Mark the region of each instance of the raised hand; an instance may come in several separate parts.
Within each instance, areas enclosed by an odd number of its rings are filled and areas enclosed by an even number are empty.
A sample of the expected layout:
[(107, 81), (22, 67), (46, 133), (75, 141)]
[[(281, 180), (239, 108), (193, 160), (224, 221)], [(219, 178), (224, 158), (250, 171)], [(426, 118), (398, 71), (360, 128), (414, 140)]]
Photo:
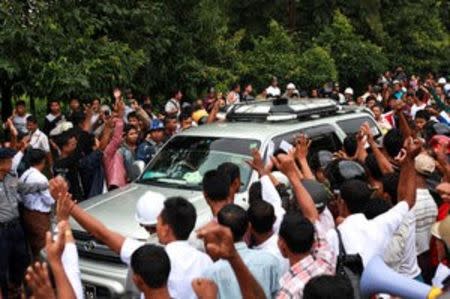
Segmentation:
[(115, 88), (113, 91), (113, 95), (116, 101), (116, 102), (120, 100), (122, 95), (121, 90), (119, 88)]
[(288, 177), (291, 175), (296, 175), (298, 171), (298, 169), (295, 163), (294, 157), (293, 155), (294, 151), (289, 151), (291, 152), (286, 155), (282, 154), (277, 155), (277, 157), (271, 157), (271, 160), (275, 167)]
[(258, 149), (252, 149), (251, 153), (253, 158), (253, 159), (245, 162), (253, 169), (258, 172), (260, 176), (266, 174), (266, 170), (260, 153)]
[(57, 200), (64, 194), (68, 192), (68, 185), (64, 178), (60, 176), (56, 176), (56, 177), (50, 180), (49, 183), (49, 190), (52, 197), (56, 200)]
[(51, 266), (58, 265), (62, 263), (61, 258), (65, 247), (66, 231), (67, 226), (65, 221), (61, 221), (58, 225), (58, 234), (55, 241), (52, 240), (52, 236), (50, 232), (46, 232), (46, 240), (45, 249), (47, 253), (47, 258)]
[(362, 124), (360, 130), (366, 137), (367, 135), (367, 139), (369, 143), (373, 141), (374, 139), (371, 128), (367, 122), (366, 122)]
[(231, 230), (227, 227), (222, 226), (215, 222), (211, 222), (197, 231), (197, 236), (205, 241), (206, 247), (207, 252), (214, 258), (230, 259), (236, 256), (237, 252), (234, 246), (233, 238)]
[(215, 299), (217, 298), (218, 288), (214, 281), (208, 279), (202, 278), (197, 278), (192, 281), (192, 287), (195, 293), (199, 299)]
[(49, 277), (49, 273), (47, 264), (45, 263), (42, 264), (37, 261), (33, 266), (29, 266), (26, 272), (25, 279), (28, 285), (32, 292), (32, 298), (37, 299), (56, 299), (56, 296), (53, 290)]
[(309, 151), (309, 147), (310, 147), (312, 141), (310, 140), (306, 134), (301, 134), (296, 138), (295, 143), (295, 157), (300, 160), (302, 160), (306, 159)]
[(66, 192), (62, 194), (57, 198), (56, 213), (58, 222), (62, 221), (66, 221), (69, 219), (70, 213), (77, 202), (73, 201), (72, 196), (70, 193)]

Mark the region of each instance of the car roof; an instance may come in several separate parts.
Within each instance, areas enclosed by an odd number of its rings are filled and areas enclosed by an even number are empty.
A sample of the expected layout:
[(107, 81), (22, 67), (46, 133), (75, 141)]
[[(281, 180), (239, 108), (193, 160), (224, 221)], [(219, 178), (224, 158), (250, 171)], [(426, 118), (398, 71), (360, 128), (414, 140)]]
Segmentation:
[(217, 137), (229, 138), (248, 139), (255, 139), (263, 141), (270, 137), (288, 132), (292, 130), (300, 129), (325, 124), (332, 124), (337, 121), (365, 116), (366, 117), (371, 117), (370, 113), (356, 110), (351, 113), (330, 116), (312, 120), (301, 121), (295, 120), (279, 122), (240, 122), (242, 121), (231, 122), (227, 121), (214, 123), (191, 128), (177, 135), (178, 136), (194, 136)]

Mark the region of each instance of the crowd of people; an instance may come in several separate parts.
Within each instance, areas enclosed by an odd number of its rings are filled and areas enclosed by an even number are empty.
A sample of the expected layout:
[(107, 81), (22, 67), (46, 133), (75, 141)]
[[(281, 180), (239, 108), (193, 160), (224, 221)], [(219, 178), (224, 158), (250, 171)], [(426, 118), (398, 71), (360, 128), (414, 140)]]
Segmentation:
[[(354, 277), (346, 274), (349, 267), (358, 277), (374, 257), (381, 256), (385, 264), (404, 277), (444, 289), (448, 287), (450, 249), (450, 166), (448, 158), (450, 151), (450, 84), (443, 78), (407, 76), (401, 68), (384, 74), (360, 96), (355, 97), (351, 87), (341, 91), (338, 83), (329, 84), (308, 94), (297, 90), (294, 83), (288, 83), (283, 95), (275, 77), (268, 88), (255, 97), (251, 84), (234, 84), (225, 96), (211, 88), (205, 98), (188, 103), (180, 90), (175, 90), (161, 111), (155, 110), (148, 96), (137, 102), (130, 91), (123, 93), (116, 87), (110, 106), (96, 98), (86, 105), (74, 98), (69, 101), (69, 111), (64, 115), (60, 101), (50, 100), (42, 129), (36, 116), (30, 115), (24, 101), (18, 101), (12, 114), (3, 125), (5, 133), (0, 149), (0, 279), (2, 298), (15, 298), (25, 294), (40, 298), (83, 298), (76, 247), (67, 221), (71, 216), (89, 233), (119, 255), (131, 269), (133, 282), (144, 298), (336, 298), (355, 298), (361, 295)], [(310, 141), (306, 135), (297, 136), (293, 149), (288, 152), (278, 149), (268, 163), (264, 163), (258, 150), (252, 150), (249, 166), (259, 174), (259, 180), (250, 186), (248, 210), (233, 202), (241, 186), (239, 166), (227, 162), (204, 174), (202, 183), (205, 200), (211, 211), (211, 223), (194, 232), (197, 216), (194, 205), (181, 196), (168, 198), (150, 191), (138, 200), (135, 219), (151, 234), (156, 234), (160, 245), (142, 243), (113, 232), (78, 206), (77, 202), (126, 185), (138, 176), (137, 166), (147, 164), (169, 138), (188, 128), (224, 120), (218, 114), (224, 106), (243, 102), (272, 99), (278, 97), (292, 99), (328, 97), (340, 104), (370, 109), (384, 137), (378, 141), (368, 124), (363, 124), (357, 133), (347, 136), (340, 152), (309, 151)], [(41, 249), (46, 251), (48, 264), (41, 262)], [(54, 222), (58, 222), (55, 235), (50, 234)]]

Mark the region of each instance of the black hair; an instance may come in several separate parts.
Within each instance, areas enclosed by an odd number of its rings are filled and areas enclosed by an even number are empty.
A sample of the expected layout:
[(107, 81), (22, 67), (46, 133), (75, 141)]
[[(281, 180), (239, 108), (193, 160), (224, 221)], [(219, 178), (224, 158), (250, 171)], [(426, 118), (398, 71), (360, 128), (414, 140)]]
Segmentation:
[(182, 122), (190, 118), (191, 118), (191, 114), (189, 113), (183, 112), (185, 113), (181, 113), (179, 119), (180, 122)]
[(171, 93), (171, 96), (174, 97), (180, 92), (182, 91), (179, 89), (173, 89)]
[(240, 171), (239, 167), (235, 164), (230, 162), (225, 162), (218, 166), (217, 171), (229, 177), (230, 182), (234, 182), (235, 180), (240, 178)]
[(403, 147), (403, 137), (401, 131), (397, 129), (393, 128), (394, 129), (389, 130), (383, 139), (383, 146), (388, 154), (391, 158), (395, 158), (399, 153)]
[(322, 276), (317, 276), (310, 279), (304, 288), (303, 295), (303, 299), (333, 299), (338, 297), (341, 299), (354, 299), (354, 291), (350, 281), (347, 277), (342, 276), (320, 275)]
[(138, 248), (131, 256), (131, 268), (136, 275), (139, 275), (147, 286), (154, 289), (161, 288), (167, 285), (168, 280), (171, 269), (170, 259), (163, 247), (151, 244), (147, 244)]
[(368, 186), (366, 182), (359, 180), (352, 179), (344, 182), (341, 186), (340, 191), (341, 198), (343, 199), (346, 204), (349, 211), (353, 214), (360, 213), (364, 212), (367, 206), (367, 203), (370, 199), (373, 193)]
[(377, 180), (381, 180), (383, 176), (382, 172), (379, 166), (376, 158), (374, 154), (373, 153), (369, 153), (365, 160), (365, 163), (364, 163), (367, 169), (372, 177)]
[(150, 103), (146, 103), (142, 105), (143, 110), (151, 110), (153, 109), (153, 105)]
[(72, 101), (78, 101), (80, 104), (80, 99), (79, 101), (78, 97), (71, 97), (69, 101), (70, 104)]
[(416, 96), (419, 101), (424, 102), (426, 101), (426, 94), (423, 90), (419, 89), (416, 93)]
[(24, 100), (18, 100), (15, 105), (15, 107), (21, 106), (25, 106), (26, 108), (26, 104)]
[(30, 163), (30, 166), (34, 166), (39, 164), (43, 162), (46, 158), (46, 152), (40, 149), (34, 149), (32, 148), (27, 151), (28, 162)]
[(37, 118), (35, 116), (31, 115), (27, 117), (26, 120), (27, 122), (31, 122), (35, 124), (39, 123), (38, 122)]
[(241, 241), (246, 232), (248, 227), (249, 221), (246, 211), (241, 207), (235, 204), (228, 204), (222, 208), (219, 212), (217, 217), (218, 223), (229, 228), (233, 234), (233, 238), (234, 242)]
[(92, 104), (96, 101), (98, 101), (100, 105), (102, 104), (101, 99), (96, 97), (97, 98), (93, 98), (91, 101), (91, 105)]
[(423, 119), (428, 122), (430, 119), (430, 113), (426, 110), (420, 110), (416, 112), (415, 119), (419, 118)]
[(271, 204), (264, 201), (260, 201), (255, 203), (251, 204), (247, 212), (248, 218), (252, 226), (253, 230), (259, 233), (267, 233), (271, 231), (276, 219), (273, 206)]
[(279, 237), (283, 239), (286, 244), (291, 252), (299, 254), (300, 253), (305, 253), (310, 251), (312, 247), (314, 240), (315, 229), (312, 223), (300, 213), (295, 211), (291, 211), (285, 215), (281, 223), (279, 233)]
[(195, 208), (192, 203), (182, 197), (169, 197), (164, 203), (164, 208), (161, 212), (160, 216), (163, 222), (169, 225), (173, 232), (177, 240), (187, 240), (195, 225), (197, 216)]
[(356, 154), (357, 148), (357, 141), (356, 134), (350, 134), (344, 139), (343, 146), (344, 150), (348, 156), (352, 157)]
[(262, 185), (260, 181), (256, 181), (252, 183), (249, 189), (249, 204), (251, 205), (260, 201), (262, 201)]
[(128, 122), (130, 119), (131, 118), (135, 118), (139, 119), (136, 112), (134, 111), (132, 111), (128, 113), (127, 118)]
[(72, 129), (69, 130), (55, 137), (55, 142), (60, 149), (68, 143), (70, 139), (76, 136), (75, 131)]
[(176, 115), (167, 115), (164, 119), (164, 125), (166, 126), (167, 123), (172, 120), (177, 120), (177, 119)]
[(203, 191), (206, 195), (211, 201), (221, 201), (227, 199), (229, 195), (230, 181), (228, 176), (215, 170), (211, 170), (206, 172), (203, 178), (202, 184), (203, 186)]
[(60, 101), (57, 99), (51, 99), (49, 100), (48, 101), (48, 108), (50, 108), (51, 104), (54, 103), (60, 104)]
[(382, 214), (388, 211), (391, 207), (391, 206), (388, 201), (384, 200), (380, 198), (376, 197), (368, 200), (367, 203), (364, 213), (365, 217), (369, 220), (373, 219)]
[(86, 117), (83, 111), (76, 111), (72, 113), (70, 119), (74, 126), (74, 127), (78, 126), (84, 122)]
[(234, 82), (231, 86), (231, 90), (233, 90), (237, 88), (237, 87), (241, 85), (237, 82)]
[(385, 192), (390, 196), (392, 204), (396, 204), (398, 200), (398, 191), (399, 177), (399, 173), (393, 172), (395, 173), (390, 173), (382, 177), (383, 188), (384, 192)]
[(126, 135), (132, 130), (136, 130), (137, 132), (137, 128), (133, 125), (129, 124), (126, 124), (123, 130), (124, 135)]

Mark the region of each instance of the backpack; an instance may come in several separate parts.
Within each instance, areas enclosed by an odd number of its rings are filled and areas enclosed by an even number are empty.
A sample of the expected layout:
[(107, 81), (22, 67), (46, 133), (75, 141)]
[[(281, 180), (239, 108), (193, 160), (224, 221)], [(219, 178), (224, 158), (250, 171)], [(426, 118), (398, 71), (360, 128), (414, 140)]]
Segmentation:
[(337, 258), (336, 275), (345, 278), (349, 280), (353, 288), (354, 292), (354, 299), (366, 299), (361, 295), (360, 288), (360, 280), (362, 275), (363, 269), (362, 257), (358, 254), (347, 255), (343, 244), (341, 234), (338, 228), (335, 228), (337, 234), (339, 245), (339, 254)]

